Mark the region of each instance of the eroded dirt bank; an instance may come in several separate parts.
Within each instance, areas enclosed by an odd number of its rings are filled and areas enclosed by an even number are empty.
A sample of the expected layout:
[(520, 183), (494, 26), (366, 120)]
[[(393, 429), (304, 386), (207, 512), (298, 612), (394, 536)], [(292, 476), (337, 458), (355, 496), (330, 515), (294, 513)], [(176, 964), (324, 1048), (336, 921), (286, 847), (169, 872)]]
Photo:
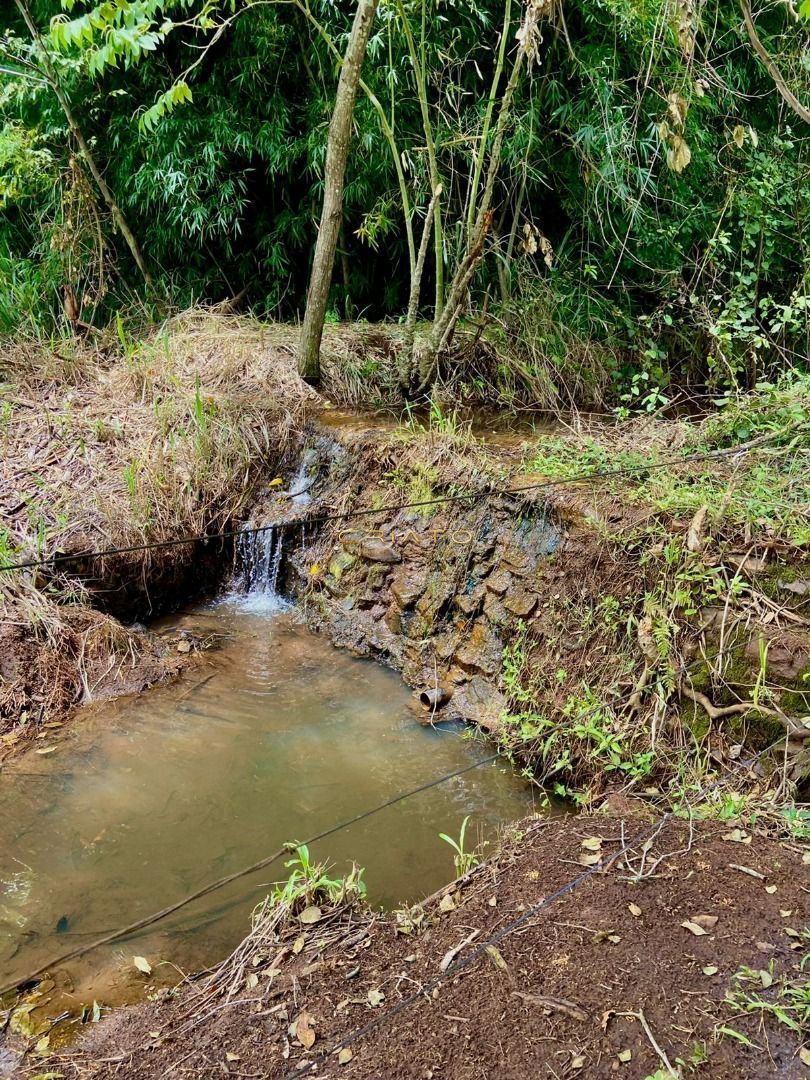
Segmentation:
[[(432, 1078), (622, 1076), (634, 1079), (675, 1075), (711, 1076), (712, 1080), (807, 1075), (799, 1054), (801, 926), (806, 916), (806, 871), (800, 849), (717, 825), (673, 822), (614, 862), (611, 857), (626, 839), (651, 833), (651, 815), (616, 802), (605, 814), (524, 823), (515, 826), (499, 855), (422, 907), (384, 917), (345, 907), (323, 908), (317, 926), (300, 919), (303, 903), (270, 932), (258, 930), (211, 979), (193, 983), (168, 1000), (119, 1012), (100, 1024), (73, 1054), (49, 1061), (48, 1069), (67, 1076), (113, 1078), (318, 1076)], [(594, 855), (602, 860), (602, 870), (497, 941), (496, 951), (479, 948), (573, 878)], [(464, 962), (478, 948), (469, 965), (433, 984), (452, 963)], [(352, 1036), (370, 1022), (376, 1026), (365, 1036)]]

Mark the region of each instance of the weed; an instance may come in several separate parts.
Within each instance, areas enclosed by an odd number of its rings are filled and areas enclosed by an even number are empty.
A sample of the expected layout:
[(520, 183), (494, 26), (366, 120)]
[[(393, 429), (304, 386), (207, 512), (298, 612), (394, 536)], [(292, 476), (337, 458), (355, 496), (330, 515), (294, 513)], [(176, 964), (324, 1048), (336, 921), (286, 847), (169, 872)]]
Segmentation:
[(466, 829), (470, 818), (468, 814), (462, 822), (458, 841), (444, 833), (440, 833), (440, 838), (450, 845), (454, 852), (454, 861), (457, 877), (462, 877), (481, 862), (480, 853), (474, 850), (465, 850)]

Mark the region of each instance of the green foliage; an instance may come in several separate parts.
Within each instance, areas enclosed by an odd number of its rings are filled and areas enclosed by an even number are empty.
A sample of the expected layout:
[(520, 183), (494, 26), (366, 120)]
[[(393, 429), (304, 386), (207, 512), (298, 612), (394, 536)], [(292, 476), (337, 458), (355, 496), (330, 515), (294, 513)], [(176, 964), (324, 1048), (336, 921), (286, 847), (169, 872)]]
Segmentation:
[[(555, 407), (577, 404), (651, 413), (667, 405), (684, 383), (715, 394), (750, 386), (806, 363), (808, 314), (807, 239), (810, 188), (806, 133), (781, 100), (747, 40), (736, 7), (713, 0), (679, 22), (663, 16), (658, 0), (572, 0), (561, 24), (545, 33), (536, 64), (518, 86), (513, 117), (506, 130), (486, 257), (471, 286), (474, 304), (489, 293), (495, 368), (467, 380), (474, 394)], [(242, 291), (257, 310), (289, 317), (301, 312), (322, 187), (325, 139), (335, 84), (335, 54), (345, 43), (351, 12), (327, 0), (265, 6), (229, 0), (30, 0), (52, 64), (117, 198), (170, 299), (179, 305)], [(477, 151), (487, 118), (506, 0), (447, 5), (434, 0), (381, 4), (364, 71), (372, 95), (359, 97), (347, 181), (340, 267), (329, 310), (400, 318), (408, 305), (410, 221), (418, 238), (431, 183), (420, 94), (426, 106), (441, 186), (442, 262), (449, 272), (464, 247), (471, 175), (482, 173)], [(22, 20), (12, 11), (4, 46), (0, 128), (0, 330), (30, 319), (48, 329), (59, 315), (58, 290), (70, 284), (94, 322), (102, 322), (119, 306), (137, 278), (66, 132), (66, 123)], [(805, 61), (808, 30), (782, 5), (757, 15), (760, 34), (800, 99), (810, 97), (810, 72)], [(512, 4), (504, 70), (509, 71), (521, 6)], [(432, 252), (421, 294), (427, 307), (432, 291)]]

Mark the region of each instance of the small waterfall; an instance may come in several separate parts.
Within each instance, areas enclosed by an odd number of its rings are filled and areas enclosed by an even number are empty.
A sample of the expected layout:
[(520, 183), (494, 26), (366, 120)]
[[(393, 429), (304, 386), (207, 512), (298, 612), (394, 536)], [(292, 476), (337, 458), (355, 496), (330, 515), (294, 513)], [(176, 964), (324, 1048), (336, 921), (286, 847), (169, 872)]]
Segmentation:
[(244, 610), (256, 612), (273, 612), (286, 609), (289, 605), (278, 592), (278, 582), (282, 566), (284, 529), (282, 524), (257, 531), (248, 529), (239, 534), (237, 553), (241, 579), (241, 591), (233, 596)]
[(317, 451), (313, 448), (309, 448), (303, 454), (296, 474), (290, 482), (289, 487), (291, 502), (294, 506), (301, 507), (308, 505), (311, 501), (311, 495), (309, 489), (314, 482), (318, 455)]

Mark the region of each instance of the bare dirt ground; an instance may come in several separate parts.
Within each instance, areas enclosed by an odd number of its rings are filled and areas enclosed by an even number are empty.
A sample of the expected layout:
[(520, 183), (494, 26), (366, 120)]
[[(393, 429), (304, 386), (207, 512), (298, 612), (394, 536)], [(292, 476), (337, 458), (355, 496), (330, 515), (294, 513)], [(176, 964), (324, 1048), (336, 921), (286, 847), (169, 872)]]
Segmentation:
[[(656, 821), (648, 811), (624, 801), (593, 815), (524, 822), (512, 831), (499, 855), (412, 912), (387, 917), (353, 909), (327, 913), (313, 926), (294, 920), (224, 964), (209, 980), (188, 983), (167, 1000), (116, 1012), (62, 1058), (49, 1058), (46, 1075), (98, 1080), (181, 1078), (309, 1076), (467, 1080), (498, 1078), (624, 1076), (629, 1080), (676, 1075), (726, 1079), (806, 1076), (806, 979), (803, 1011), (799, 999), (809, 877), (800, 849), (724, 825), (671, 820), (645, 845)], [(534, 915), (529, 910), (586, 871), (595, 856), (597, 871)], [(43, 1064), (20, 1070), (29, 1079), (43, 1072)], [(632, 837), (633, 849), (621, 858), (611, 858)]]

